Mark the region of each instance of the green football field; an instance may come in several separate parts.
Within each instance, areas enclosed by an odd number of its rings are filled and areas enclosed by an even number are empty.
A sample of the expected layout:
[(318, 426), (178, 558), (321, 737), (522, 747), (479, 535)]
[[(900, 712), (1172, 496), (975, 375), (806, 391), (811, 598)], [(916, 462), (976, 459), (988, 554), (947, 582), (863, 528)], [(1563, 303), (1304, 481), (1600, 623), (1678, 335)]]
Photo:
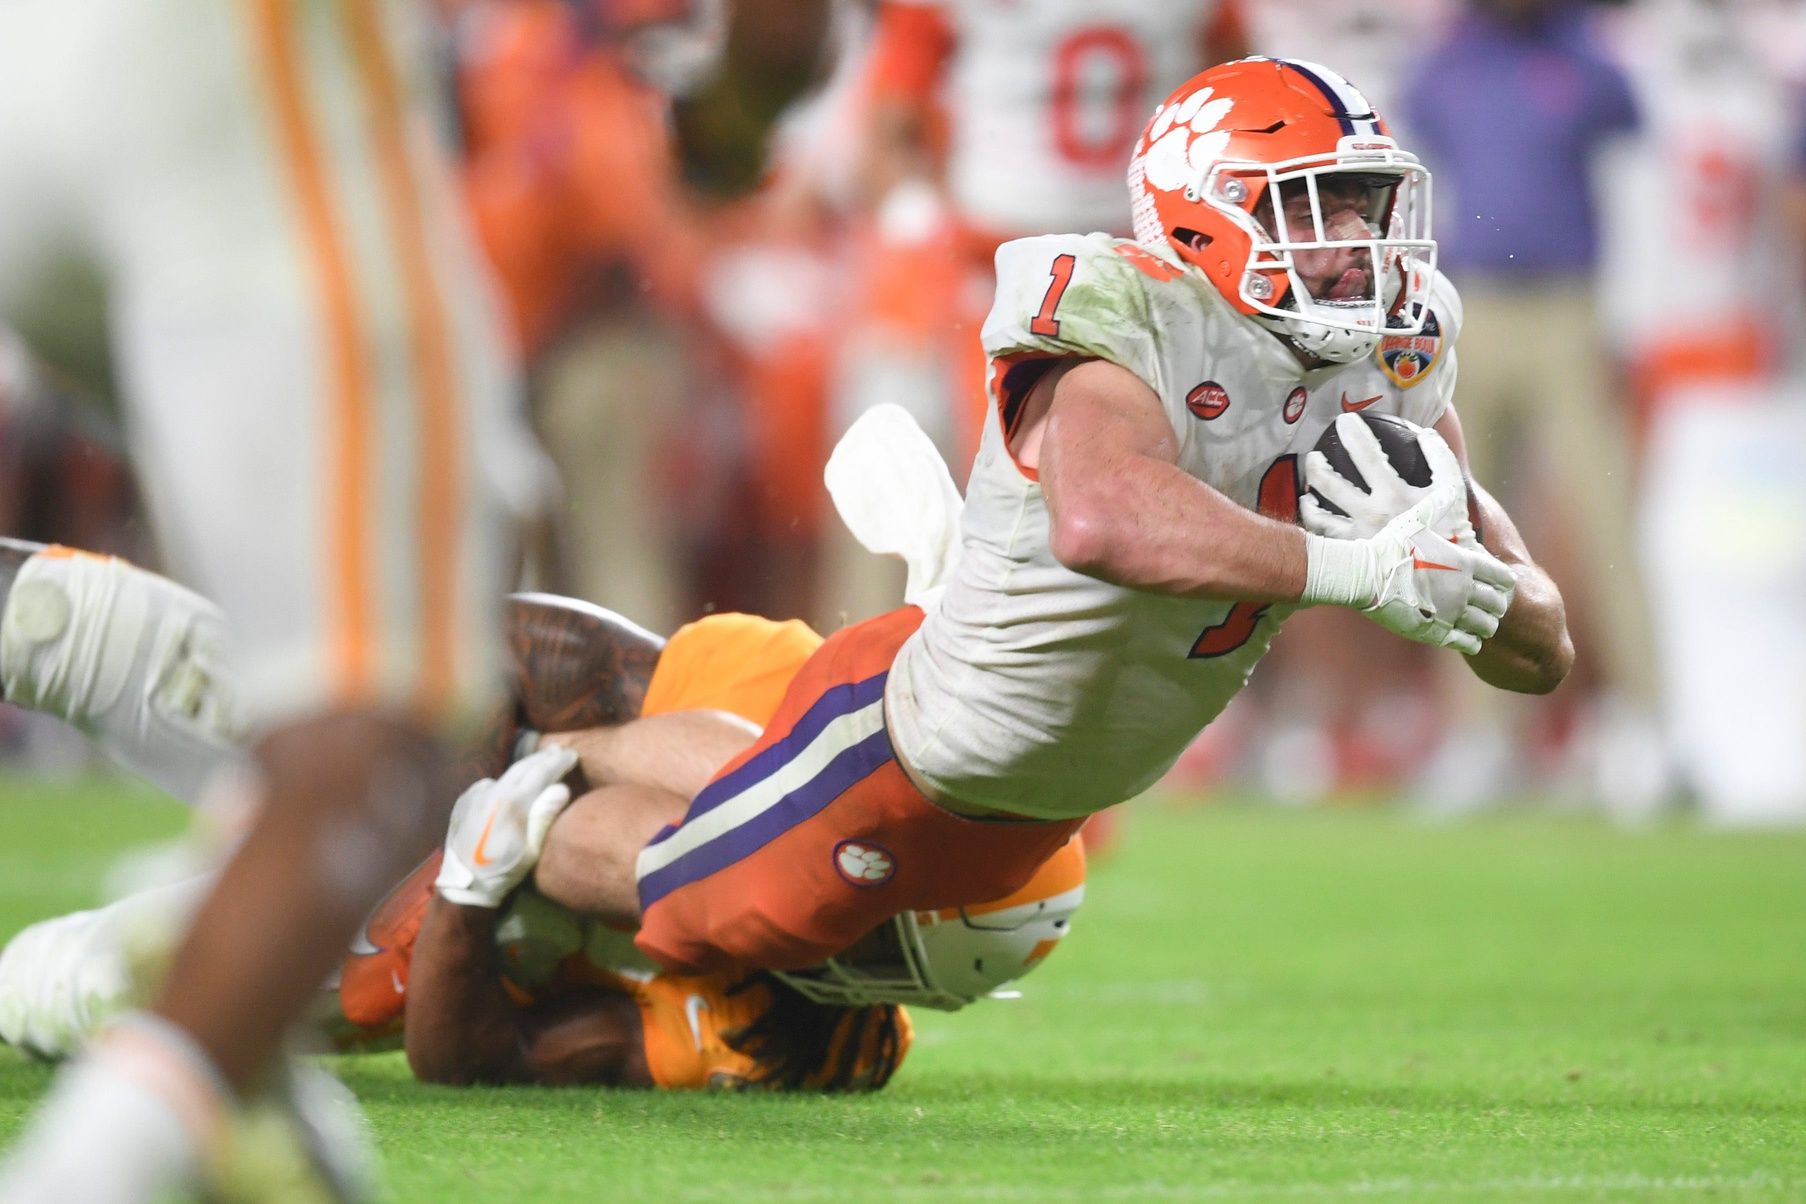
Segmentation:
[[(956, 1016), (918, 1015), (919, 1043), (890, 1089), (872, 1098), (669, 1096), (584, 1090), (452, 1090), (415, 1086), (397, 1056), (340, 1060), (338, 1069), (365, 1100), (398, 1199), (441, 1202), (808, 1200), (1806, 1200), (1806, 835), (1707, 834), (1679, 827), (1629, 833), (1579, 819), (1511, 815), (1437, 828), (1378, 811), (1293, 812), (1165, 801), (1136, 809), (1113, 856), (1093, 868), (1090, 898), (1071, 935), (1014, 1002), (985, 1003)], [(86, 901), (114, 849), (173, 830), (178, 814), (114, 786), (58, 787), (0, 780), (0, 931)], [(0, 1050), (0, 1118), (9, 1133), (48, 1081), (48, 1071)]]

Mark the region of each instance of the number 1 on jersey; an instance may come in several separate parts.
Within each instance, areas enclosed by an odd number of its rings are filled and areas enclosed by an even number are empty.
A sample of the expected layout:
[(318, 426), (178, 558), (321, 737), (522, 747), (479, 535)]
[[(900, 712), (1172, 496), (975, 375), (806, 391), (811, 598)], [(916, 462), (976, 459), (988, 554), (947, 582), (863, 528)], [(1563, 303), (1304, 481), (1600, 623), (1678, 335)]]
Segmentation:
[(1043, 337), (1058, 337), (1060, 330), (1060, 321), (1054, 315), (1071, 280), (1076, 263), (1076, 256), (1070, 253), (1063, 253), (1055, 257), (1050, 268), (1051, 280), (1039, 311), (1030, 322), (1029, 329), (1032, 334)]

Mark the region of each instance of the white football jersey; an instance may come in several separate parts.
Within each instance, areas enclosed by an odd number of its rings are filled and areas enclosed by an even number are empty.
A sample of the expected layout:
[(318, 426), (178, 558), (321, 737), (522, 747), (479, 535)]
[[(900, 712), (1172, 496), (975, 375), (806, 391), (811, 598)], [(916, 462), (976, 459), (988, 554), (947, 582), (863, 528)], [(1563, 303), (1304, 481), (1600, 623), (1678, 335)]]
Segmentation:
[(1174, 88), (1207, 64), (1200, 61), (1203, 33), (1218, 3), (1210, 0), (926, 0), (942, 11), (955, 40), (945, 98), (950, 128), (948, 187), (961, 217), (977, 227), (1006, 234), (1068, 229), (1110, 229), (1123, 227), (1122, 179), (1124, 166), (1149, 113)]
[(967, 490), (960, 559), (940, 605), (900, 650), (886, 688), (887, 719), (897, 749), (934, 789), (969, 804), (1043, 818), (1081, 817), (1150, 787), (1244, 684), (1291, 607), (1177, 598), (1121, 587), (1067, 569), (1054, 558), (1043, 491), (1011, 457), (1003, 430), (1041, 359), (1076, 356), (1103, 358), (1130, 370), (1157, 392), (1179, 439), (1179, 467), (1246, 507), (1295, 520), (1300, 460), (1339, 413), (1370, 408), (1429, 426), (1442, 416), (1453, 390), (1459, 302), (1445, 278), (1435, 282), (1431, 318), (1420, 336), (1387, 338), (1369, 360), (1306, 371), (1275, 336), (1232, 310), (1206, 278), (1171, 255), (1101, 234), (1025, 238), (998, 249), (998, 298), (983, 330), (994, 403)]
[[(1750, 69), (1751, 50), (1726, 15), (1687, 7), (1657, 5), (1624, 13), (1620, 32), (1630, 38), (1626, 56), (1645, 121), (1644, 135), (1615, 149), (1614, 170), (1600, 174), (1607, 215), (1602, 308), (1613, 333), (1635, 357), (1749, 331), (1781, 344), (1799, 318), (1799, 273), (1785, 215), (1793, 136), (1785, 88), (1769, 75)], [(1651, 195), (1664, 196), (1664, 204), (1649, 204)]]

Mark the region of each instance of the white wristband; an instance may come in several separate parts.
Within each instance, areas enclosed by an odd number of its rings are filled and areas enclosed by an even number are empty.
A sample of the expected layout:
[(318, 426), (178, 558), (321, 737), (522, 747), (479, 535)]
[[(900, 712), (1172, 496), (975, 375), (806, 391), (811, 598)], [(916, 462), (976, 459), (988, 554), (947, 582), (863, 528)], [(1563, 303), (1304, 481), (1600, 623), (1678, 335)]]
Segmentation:
[(1343, 540), (1306, 533), (1306, 584), (1299, 600), (1306, 605), (1328, 604), (1364, 608), (1376, 602), (1378, 590), (1371, 546), (1367, 540)]

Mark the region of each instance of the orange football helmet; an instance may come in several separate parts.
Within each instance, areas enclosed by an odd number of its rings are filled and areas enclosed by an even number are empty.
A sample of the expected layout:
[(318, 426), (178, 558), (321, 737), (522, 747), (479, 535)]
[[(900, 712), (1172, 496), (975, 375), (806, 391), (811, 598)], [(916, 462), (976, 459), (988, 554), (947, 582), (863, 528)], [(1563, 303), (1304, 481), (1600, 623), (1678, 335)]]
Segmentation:
[[(1144, 245), (1170, 246), (1204, 273), (1233, 307), (1322, 361), (1349, 362), (1371, 353), (1383, 334), (1413, 334), (1422, 327), (1437, 252), (1430, 230), (1430, 175), (1413, 154), (1402, 151), (1364, 97), (1342, 77), (1325, 67), (1293, 59), (1251, 58), (1218, 65), (1191, 78), (1158, 107), (1138, 142), (1128, 172), (1135, 235)], [(1353, 295), (1314, 296), (1299, 269), (1300, 254), (1346, 249), (1367, 254), (1368, 273)], [(1350, 237), (1346, 225), (1327, 230), (1323, 191), (1355, 189), (1362, 236)]]

